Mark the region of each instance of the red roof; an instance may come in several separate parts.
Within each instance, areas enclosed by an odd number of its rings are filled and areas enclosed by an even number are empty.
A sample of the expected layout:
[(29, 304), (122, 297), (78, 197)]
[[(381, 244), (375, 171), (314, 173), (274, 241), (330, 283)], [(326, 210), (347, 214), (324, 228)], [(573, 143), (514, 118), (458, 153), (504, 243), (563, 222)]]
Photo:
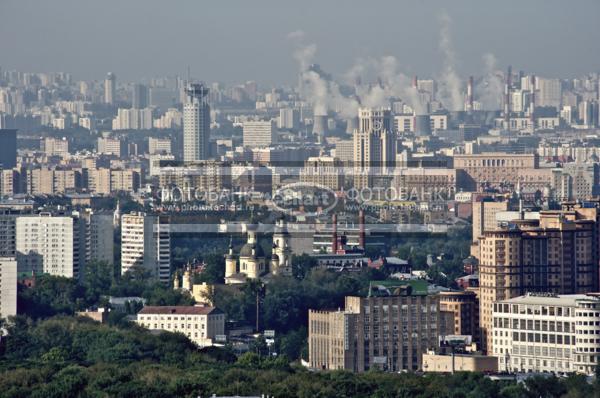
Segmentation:
[(165, 314), (188, 315), (206, 315), (216, 313), (221, 313), (223, 312), (214, 307), (206, 306), (146, 306), (137, 314)]

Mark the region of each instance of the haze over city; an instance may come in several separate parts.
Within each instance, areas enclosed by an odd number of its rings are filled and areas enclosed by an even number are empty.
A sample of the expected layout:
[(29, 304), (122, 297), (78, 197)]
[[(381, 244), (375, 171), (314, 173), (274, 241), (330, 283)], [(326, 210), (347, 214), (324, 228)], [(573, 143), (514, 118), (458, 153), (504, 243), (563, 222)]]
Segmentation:
[(129, 80), (172, 74), (185, 74), (189, 65), (193, 75), (209, 81), (232, 82), (251, 79), (265, 85), (294, 83), (297, 68), (292, 57), (293, 46), (286, 36), (292, 31), (305, 31), (307, 43), (317, 43), (319, 64), (336, 75), (344, 74), (361, 58), (378, 58), (388, 55), (397, 57), (404, 72), (432, 77), (440, 72), (444, 56), (439, 51), (440, 16), (445, 13), (450, 19), (451, 40), (455, 49), (458, 73), (463, 76), (480, 73), (486, 67), (482, 57), (491, 52), (503, 67), (510, 64), (551, 77), (573, 77), (589, 71), (600, 63), (597, 39), (600, 35), (600, 28), (596, 18), (600, 4), (593, 0), (583, 0), (573, 3), (555, 0), (518, 1), (514, 0), (481, 2), (472, 0), (412, 2), (405, 1), (343, 2), (310, 0), (295, 2), (284, 2), (271, 0), (252, 2), (238, 0), (222, 2), (181, 1), (169, 6), (158, 0), (83, 2), (72, 0), (45, 2), (30, 0), (4, 0), (0, 6), (0, 46), (5, 66), (27, 71), (68, 71), (78, 78), (99, 79), (108, 69)]

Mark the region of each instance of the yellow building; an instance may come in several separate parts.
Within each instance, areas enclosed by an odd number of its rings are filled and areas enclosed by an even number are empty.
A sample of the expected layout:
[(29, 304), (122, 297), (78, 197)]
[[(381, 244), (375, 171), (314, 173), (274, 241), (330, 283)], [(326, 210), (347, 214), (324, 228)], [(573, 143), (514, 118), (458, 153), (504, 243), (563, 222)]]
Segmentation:
[(463, 354), (447, 355), (436, 354), (433, 352), (423, 353), (423, 372), (430, 372), (451, 373), (456, 372), (486, 372), (497, 373), (498, 369), (498, 358), (492, 356)]

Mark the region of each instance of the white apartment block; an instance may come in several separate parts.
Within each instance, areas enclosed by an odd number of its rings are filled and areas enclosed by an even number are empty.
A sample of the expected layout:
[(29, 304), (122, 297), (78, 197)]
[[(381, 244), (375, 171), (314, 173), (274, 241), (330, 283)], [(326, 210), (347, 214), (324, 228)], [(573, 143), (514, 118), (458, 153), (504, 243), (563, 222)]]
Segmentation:
[(15, 258), (7, 257), (0, 257), (0, 318), (5, 318), (16, 315), (17, 311), (17, 262)]
[(166, 154), (172, 154), (171, 144), (171, 140), (167, 138), (157, 138), (149, 137), (148, 141), (149, 151), (148, 153), (151, 155)]
[(277, 142), (277, 137), (275, 125), (272, 121), (248, 121), (243, 123), (243, 146), (252, 148), (257, 147), (268, 147)]
[(127, 109), (119, 108), (118, 111), (117, 117), (112, 120), (112, 130), (136, 130), (153, 129), (153, 122), (152, 111), (150, 108), (138, 109)]
[(97, 141), (97, 152), (100, 154), (120, 156), (121, 152), (121, 141), (118, 139), (107, 137), (99, 137)]
[(154, 216), (136, 212), (121, 216), (121, 273), (124, 274), (129, 271), (133, 271), (137, 267), (141, 267), (156, 277), (162, 282), (166, 283), (170, 283), (170, 245), (169, 218), (164, 216)]
[(214, 307), (202, 306), (145, 306), (137, 315), (136, 323), (141, 326), (151, 330), (159, 330), (184, 334), (193, 342), (200, 347), (204, 347), (214, 345), (215, 336), (224, 335), (225, 314), (220, 310)]
[(596, 294), (559, 295), (539, 293), (525, 295), (495, 303), (493, 311), (493, 355), (499, 358), (499, 371), (516, 372), (552, 373), (563, 374), (574, 372), (593, 376), (600, 357), (600, 296)]
[(16, 221), (16, 247), (19, 272), (31, 273), (31, 271), (66, 277), (77, 277), (79, 272), (79, 265), (74, 260), (74, 237), (73, 218), (65, 216), (55, 217), (48, 213), (40, 213), (39, 215), (18, 217)]
[(40, 140), (40, 149), (48, 156), (56, 156), (67, 157), (69, 154), (69, 144), (66, 138), (59, 139), (51, 137), (46, 137)]

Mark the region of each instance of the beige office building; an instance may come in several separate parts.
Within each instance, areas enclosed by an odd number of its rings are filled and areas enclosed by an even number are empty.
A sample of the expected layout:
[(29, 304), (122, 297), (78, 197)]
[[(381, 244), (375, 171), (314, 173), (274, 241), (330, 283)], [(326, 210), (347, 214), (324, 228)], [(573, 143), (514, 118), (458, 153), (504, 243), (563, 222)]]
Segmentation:
[(277, 142), (277, 130), (273, 121), (248, 121), (243, 123), (243, 146), (253, 148), (268, 147)]
[(451, 331), (452, 314), (440, 311), (440, 296), (413, 294), (406, 291), (397, 295), (382, 297), (346, 297), (345, 309), (336, 311), (309, 311), (309, 366), (314, 369), (343, 369), (361, 373), (370, 369), (380, 369), (396, 372), (403, 370), (422, 370), (422, 357), (424, 353), (439, 346), (439, 337)]
[[(507, 183), (516, 186), (519, 180), (519, 176), (524, 177), (532, 170), (539, 168), (539, 162), (537, 154), (513, 154), (492, 152), (494, 153), (468, 154), (460, 154), (454, 155), (454, 168), (458, 170), (463, 170), (468, 177), (468, 184), (467, 189), (475, 191), (479, 190), (482, 185), (486, 185), (496, 186)], [(548, 175), (551, 176), (551, 169)]]

